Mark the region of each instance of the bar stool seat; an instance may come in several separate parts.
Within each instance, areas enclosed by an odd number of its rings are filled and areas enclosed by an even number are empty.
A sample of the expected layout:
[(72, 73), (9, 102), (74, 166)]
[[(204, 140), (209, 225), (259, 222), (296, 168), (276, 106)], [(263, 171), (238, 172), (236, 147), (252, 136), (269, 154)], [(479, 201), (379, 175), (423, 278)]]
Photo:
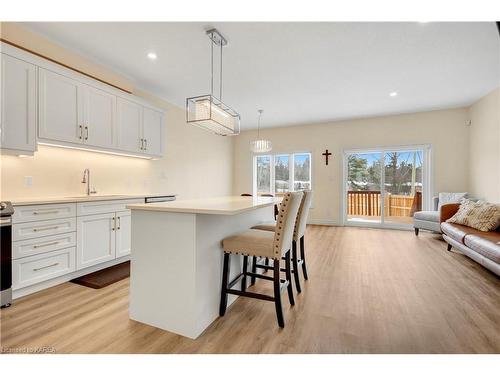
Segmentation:
[[(270, 258), (274, 257), (273, 245), (274, 239), (274, 231), (268, 231), (255, 229), (251, 229), (223, 239), (223, 247), (225, 252), (250, 256), (266, 257)], [(251, 249), (251, 254), (249, 253), (249, 249)]]
[(276, 227), (276, 222), (268, 222), (266, 223), (262, 223), (258, 225), (252, 227), (252, 229), (259, 230), (274, 232)]

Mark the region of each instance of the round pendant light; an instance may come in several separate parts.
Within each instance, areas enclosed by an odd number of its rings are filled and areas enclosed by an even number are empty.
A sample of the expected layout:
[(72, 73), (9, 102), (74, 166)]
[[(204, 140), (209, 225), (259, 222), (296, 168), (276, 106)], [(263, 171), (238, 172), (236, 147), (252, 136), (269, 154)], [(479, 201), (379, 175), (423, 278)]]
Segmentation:
[(268, 152), (272, 150), (272, 143), (271, 141), (260, 138), (260, 124), (263, 111), (261, 108), (260, 110), (258, 110), (259, 114), (258, 123), (258, 130), (257, 139), (251, 142), (251, 146), (250, 148), (252, 152), (257, 153), (263, 153)]

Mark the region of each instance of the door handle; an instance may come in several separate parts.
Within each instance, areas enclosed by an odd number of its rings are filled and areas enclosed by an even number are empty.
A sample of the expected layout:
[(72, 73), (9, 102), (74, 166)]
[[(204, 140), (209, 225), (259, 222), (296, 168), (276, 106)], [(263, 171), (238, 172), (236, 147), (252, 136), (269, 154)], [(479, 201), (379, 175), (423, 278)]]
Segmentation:
[(54, 245), (56, 245), (60, 242), (58, 241), (53, 241), (55, 242), (51, 242), (39, 245), (33, 245), (33, 248), (37, 249), (38, 248)]
[(53, 210), (49, 211), (35, 211), (34, 210), (33, 215), (50, 214), (56, 214), (60, 211), (56, 210)]
[(144, 139), (145, 144), (144, 149), (145, 150), (147, 150), (147, 139)]
[(83, 137), (83, 129), (82, 125), (79, 125), (79, 139), (81, 140)]
[(142, 137), (140, 140), (140, 150), (141, 150), (145, 149), (143, 148), (144, 146), (143, 147), (144, 143), (144, 139)]
[(121, 226), (121, 218), (119, 217), (117, 217), (117, 222), (118, 222), (117, 226), (117, 230), (120, 230)]
[(115, 231), (116, 228), (116, 224), (115, 217), (112, 217), (113, 222), (112, 231)]
[(88, 140), (89, 135), (89, 131), (88, 126), (85, 126), (86, 136), (85, 135), (85, 140)]
[(33, 231), (36, 232), (43, 231), (47, 230), (58, 229), (58, 226), (49, 226), (49, 227), (33, 228)]

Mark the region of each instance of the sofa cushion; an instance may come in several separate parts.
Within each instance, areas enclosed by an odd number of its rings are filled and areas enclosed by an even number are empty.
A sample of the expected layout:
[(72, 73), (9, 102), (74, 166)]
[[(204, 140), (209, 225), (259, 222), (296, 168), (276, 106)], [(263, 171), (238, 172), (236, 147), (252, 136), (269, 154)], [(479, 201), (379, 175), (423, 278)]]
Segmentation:
[(496, 242), (500, 241), (500, 232), (487, 232), (475, 235), (469, 235), (465, 236), (464, 242), (466, 246), (487, 258), (495, 262), (500, 264), (500, 245)]
[(441, 223), (441, 231), (451, 238), (460, 243), (464, 243), (464, 239), (466, 235), (474, 235), (483, 234), (485, 233), (475, 229), (467, 226), (456, 224), (445, 222)]
[(495, 230), (500, 224), (500, 204), (494, 204), (482, 201), (475, 202), (467, 199), (463, 199), (459, 209), (454, 216), (447, 220), (446, 222), (466, 225), (484, 232)]
[(418, 220), (430, 221), (435, 222), (439, 222), (439, 211), (420, 211), (414, 213), (414, 218)]

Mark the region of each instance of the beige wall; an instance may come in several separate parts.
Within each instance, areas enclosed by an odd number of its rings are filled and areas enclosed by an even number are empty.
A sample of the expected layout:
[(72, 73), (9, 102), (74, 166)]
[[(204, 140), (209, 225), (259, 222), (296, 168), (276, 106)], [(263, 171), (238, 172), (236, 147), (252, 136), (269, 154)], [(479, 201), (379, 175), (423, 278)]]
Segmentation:
[[(314, 207), (311, 213), (312, 222), (336, 224), (341, 222), (342, 160), (342, 151), (346, 149), (383, 146), (422, 144), (430, 144), (432, 148), (432, 176), (433, 192), (446, 191), (468, 191), (468, 128), (465, 124), (467, 117), (467, 109), (446, 110), (394, 116), (353, 120), (322, 124), (268, 129), (260, 132), (273, 142), (273, 153), (300, 151), (312, 151), (313, 163), (312, 167), (313, 189), (315, 193)], [(235, 138), (234, 151), (233, 193), (238, 194), (252, 191), (252, 154), (249, 149), (250, 142), (256, 135), (256, 131), (248, 131)], [(325, 166), (323, 152), (328, 148), (333, 154), (329, 166)]]
[(469, 186), (472, 194), (478, 197), (494, 202), (500, 202), (500, 88), (498, 88), (479, 100), (469, 108), (469, 114), (471, 121), (469, 151), (470, 155), (469, 174)]
[[(22, 158), (15, 156), (1, 156), (1, 200), (10, 200), (37, 197), (81, 195), (86, 187), (81, 182), (83, 168), (90, 168), (95, 186), (98, 192), (104, 194), (178, 193), (180, 198), (190, 198), (210, 196), (219, 196), (231, 194), (232, 176), (232, 142), (230, 138), (216, 136), (186, 124), (184, 110), (138, 90), (134, 90), (135, 94), (150, 100), (153, 104), (166, 110), (166, 129), (164, 143), (166, 151), (163, 159), (155, 161), (119, 156), (107, 155), (92, 152), (64, 149), (46, 146), (40, 146), (34, 157)], [(7, 29), (3, 23), (2, 37), (7, 36), (6, 29), (10, 38), (15, 38), (16, 43), (32, 48), (43, 54), (67, 64), (77, 65), (81, 69), (126, 88), (131, 88), (132, 83), (101, 66), (96, 65), (16, 25), (9, 24)], [(33, 176), (33, 184), (31, 188), (25, 186), (25, 176)]]

